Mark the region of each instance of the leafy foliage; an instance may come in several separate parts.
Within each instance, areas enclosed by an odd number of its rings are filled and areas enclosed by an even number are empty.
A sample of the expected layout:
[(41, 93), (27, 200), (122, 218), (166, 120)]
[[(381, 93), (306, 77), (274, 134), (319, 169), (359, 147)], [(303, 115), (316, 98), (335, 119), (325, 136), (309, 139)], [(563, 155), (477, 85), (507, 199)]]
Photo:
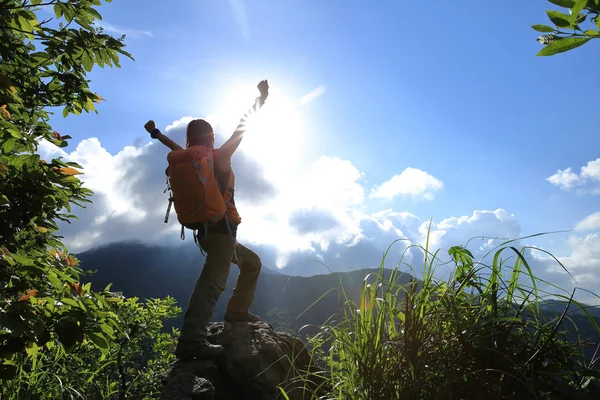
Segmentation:
[[(457, 245), (449, 250), (450, 262), (455, 266), (448, 281), (435, 280), (433, 273), (441, 258), (420, 246), (425, 255), (422, 281), (414, 280), (407, 284), (399, 284), (397, 271), (385, 279), (383, 270), (364, 279), (359, 303), (348, 300), (338, 320), (332, 319), (311, 338), (314, 358), (323, 370), (304, 374), (305, 386), (314, 390), (314, 398), (343, 399), (404, 399), (443, 398), (478, 399), (483, 398), (506, 399), (594, 399), (600, 389), (599, 374), (594, 357), (588, 359), (583, 351), (586, 337), (578, 336), (575, 341), (568, 341), (561, 326), (571, 320), (568, 309), (572, 305), (587, 316), (597, 335), (600, 329), (584, 307), (568, 294), (550, 295), (541, 290), (541, 281), (535, 277), (525, 256), (527, 247), (520, 251), (506, 242), (494, 252), (490, 266), (475, 261), (468, 249)], [(561, 314), (550, 317), (539, 308), (546, 296), (566, 302), (566, 309)]]
[[(532, 25), (533, 30), (547, 34), (540, 36), (537, 40), (546, 46), (536, 55), (541, 56), (549, 56), (568, 51), (574, 49), (583, 45), (592, 39), (600, 38), (600, 0), (547, 0), (551, 3), (560, 7), (568, 9), (568, 14), (555, 10), (546, 10), (547, 15), (554, 27), (541, 24)], [(589, 30), (581, 27), (584, 23), (590, 24)]]
[[(116, 39), (94, 27), (93, 21), (102, 17), (94, 7), (102, 5), (100, 0), (30, 1), (4, 0), (0, 12), (0, 200), (0, 369), (0, 380), (10, 380), (23, 371), (26, 365), (34, 367), (43, 359), (58, 357), (86, 346), (93, 346), (106, 357), (110, 354), (113, 341), (125, 332), (114, 306), (123, 300), (107, 290), (93, 293), (89, 284), (81, 284), (78, 262), (63, 246), (56, 221), (68, 221), (75, 216), (70, 214), (72, 205), (84, 206), (92, 192), (82, 186), (78, 177), (80, 165), (55, 159), (50, 161), (42, 160), (36, 152), (40, 142), (45, 141), (60, 147), (66, 147), (70, 136), (54, 132), (49, 123), (53, 110), (62, 108), (62, 116), (95, 110), (95, 106), (102, 98), (90, 90), (86, 75), (97, 65), (119, 66), (119, 55), (131, 57), (124, 49), (123, 38)], [(41, 8), (51, 9), (54, 17), (43, 20), (39, 17), (51, 15)]]
[(8, 399), (52, 399), (65, 397), (92, 399), (119, 399), (123, 398), (156, 399), (162, 388), (161, 375), (173, 360), (178, 331), (163, 332), (163, 322), (181, 312), (172, 298), (148, 300), (143, 304), (136, 298), (131, 298), (118, 303), (114, 303), (111, 307), (118, 317), (122, 326), (118, 331), (110, 325), (104, 325), (101, 329), (113, 340), (107, 340), (97, 335), (90, 335), (90, 341), (84, 343), (68, 354), (63, 347), (51, 345), (44, 351), (38, 351), (19, 369), (17, 378), (4, 383), (0, 391), (0, 397)]

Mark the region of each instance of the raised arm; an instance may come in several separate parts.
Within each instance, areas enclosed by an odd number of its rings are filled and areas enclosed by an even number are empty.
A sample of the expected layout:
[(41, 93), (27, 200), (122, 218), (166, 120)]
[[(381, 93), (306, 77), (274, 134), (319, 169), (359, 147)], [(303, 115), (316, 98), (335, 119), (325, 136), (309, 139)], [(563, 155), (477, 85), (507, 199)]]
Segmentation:
[(180, 146), (171, 139), (160, 132), (160, 130), (156, 128), (154, 121), (150, 120), (144, 126), (147, 132), (149, 132), (152, 138), (157, 139), (166, 146), (173, 150), (180, 150), (183, 148)]
[(251, 107), (241, 120), (240, 123), (230, 138), (219, 148), (219, 152), (222, 158), (223, 159), (228, 161), (237, 149), (241, 141), (246, 130), (246, 122), (249, 116), (261, 109), (267, 99), (269, 86), (267, 80), (262, 80), (257, 86), (260, 92), (260, 96), (256, 98), (254, 105)]

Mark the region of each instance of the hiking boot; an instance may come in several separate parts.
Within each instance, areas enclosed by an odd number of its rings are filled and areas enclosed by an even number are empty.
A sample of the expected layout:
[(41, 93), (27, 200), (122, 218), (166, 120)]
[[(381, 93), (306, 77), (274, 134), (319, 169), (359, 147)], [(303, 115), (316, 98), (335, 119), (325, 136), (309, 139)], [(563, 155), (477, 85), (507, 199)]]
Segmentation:
[(181, 360), (202, 359), (212, 359), (221, 355), (223, 351), (223, 346), (212, 344), (205, 340), (196, 342), (188, 341), (179, 342), (175, 354)]
[(249, 312), (227, 312), (224, 317), (225, 321), (234, 323), (239, 322), (256, 322), (260, 321), (260, 317)]

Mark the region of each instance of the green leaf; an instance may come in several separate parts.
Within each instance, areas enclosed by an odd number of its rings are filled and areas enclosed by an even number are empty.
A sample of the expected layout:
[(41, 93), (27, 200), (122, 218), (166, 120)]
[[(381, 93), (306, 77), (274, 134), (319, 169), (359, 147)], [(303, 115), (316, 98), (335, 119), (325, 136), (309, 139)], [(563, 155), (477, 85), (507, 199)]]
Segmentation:
[(8, 130), (12, 137), (16, 138), (17, 139), (21, 139), (23, 136), (23, 134), (19, 131), (18, 130), (13, 128), (9, 128)]
[(4, 154), (8, 154), (9, 153), (14, 149), (16, 142), (14, 138), (12, 138), (5, 141), (2, 147)]
[(33, 11), (29, 10), (24, 10), (23, 13), (25, 17), (25, 18), (29, 20), (32, 27), (34, 27), (39, 24), (38, 23), (37, 20), (36, 15)]
[(75, 184), (81, 181), (75, 176), (64, 176), (63, 174), (59, 180), (60, 183), (63, 184)]
[(31, 54), (31, 57), (36, 59), (39, 62), (46, 60), (50, 58), (49, 54), (46, 52), (36, 52)]
[(549, 2), (562, 7), (569, 8), (573, 7), (575, 5), (575, 1), (573, 0), (548, 0)]
[(592, 37), (596, 37), (596, 38), (600, 37), (600, 32), (595, 30), (586, 30), (584, 33), (588, 36)]
[(32, 5), (37, 5), (41, 4), (42, 0), (31, 0)]
[(109, 346), (108, 342), (105, 337), (101, 334), (96, 332), (87, 332), (88, 337), (94, 344), (95, 345), (102, 350), (108, 350)]
[(558, 27), (562, 27), (564, 28), (568, 27), (572, 27), (572, 25), (570, 21), (570, 16), (566, 14), (557, 11), (551, 10), (546, 11), (546, 12), (551, 21)]
[(545, 25), (537, 24), (531, 26), (533, 29), (539, 32), (554, 32), (556, 29), (552, 27)]
[(600, 30), (600, 15), (599, 15), (597, 16), (596, 16), (595, 20), (595, 24)]
[(571, 38), (564, 38), (556, 41), (547, 46), (538, 52), (537, 56), (549, 56), (571, 50), (581, 46), (592, 39), (588, 37), (585, 38), (581, 37), (573, 37)]
[(5, 255), (3, 256), (3, 260), (7, 262), (10, 266), (14, 266), (15, 264), (15, 262), (11, 256)]
[(114, 329), (105, 323), (101, 323), (103, 324), (100, 324), (100, 327), (104, 333), (105, 333), (110, 337), (112, 337), (114, 334)]
[(32, 358), (36, 358), (39, 349), (38, 345), (34, 342), (28, 342), (26, 348), (26, 353)]
[[(50, 138), (47, 138), (48, 141), (58, 146), (59, 147), (65, 147), (69, 144), (68, 143), (66, 140), (62, 140)], [(65, 114), (65, 118), (68, 114), (68, 111), (66, 116)], [(64, 115), (64, 111), (63, 109), (63, 113)]]
[(102, 20), (102, 16), (98, 13), (98, 11), (93, 8), (90, 7), (87, 11), (91, 15), (95, 18), (99, 20)]
[(575, 4), (571, 9), (570, 21), (574, 24), (575, 22), (578, 18), (581, 11), (583, 10), (587, 3), (587, 0), (576, 0)]
[(20, 24), (20, 29), (24, 31), (29, 32), (33, 31), (33, 28), (29, 21), (21, 14), (18, 15), (19, 26)]
[(110, 57), (112, 60), (114, 65), (118, 68), (120, 68), (119, 59), (119, 57), (116, 51), (112, 50), (109, 50), (108, 52)]
[(84, 67), (87, 72), (91, 72), (93, 68), (94, 64), (93, 60), (90, 56), (89, 50), (86, 49), (82, 54), (81, 59)]
[(63, 14), (62, 3), (56, 3), (53, 7), (54, 12), (57, 19), (61, 17)]
[(588, 14), (579, 14), (577, 18), (575, 20), (574, 24), (579, 30), (578, 25), (584, 22), (587, 18)]
[(81, 308), (80, 304), (76, 301), (70, 298), (62, 298), (60, 301), (65, 304), (72, 306), (72, 307)]
[(34, 260), (28, 257), (16, 254), (13, 253), (12, 255), (13, 259), (19, 263), (24, 266), (33, 266), (34, 264)]
[(48, 274), (47, 278), (50, 283), (57, 289), (61, 290), (63, 289), (63, 285), (62, 281), (58, 278), (54, 272), (52, 272)]
[(108, 296), (105, 299), (106, 302), (111, 303), (119, 303), (123, 301), (122, 299), (118, 297)]

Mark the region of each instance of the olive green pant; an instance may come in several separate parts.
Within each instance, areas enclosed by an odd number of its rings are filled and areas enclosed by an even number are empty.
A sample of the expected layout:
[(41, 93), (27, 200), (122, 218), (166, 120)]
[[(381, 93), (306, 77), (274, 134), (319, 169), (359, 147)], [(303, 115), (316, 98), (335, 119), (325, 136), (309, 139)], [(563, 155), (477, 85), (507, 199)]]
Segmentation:
[(219, 233), (210, 233), (199, 241), (199, 245), (206, 253), (206, 259), (203, 269), (192, 293), (184, 319), (179, 341), (202, 341), (206, 336), (206, 328), (211, 319), (214, 308), (219, 298), (226, 286), (231, 264), (235, 264), (239, 267), (240, 271), (233, 293), (228, 302), (226, 313), (247, 312), (252, 304), (262, 263), (258, 255), (251, 250), (238, 243), (235, 238), (227, 234)]

